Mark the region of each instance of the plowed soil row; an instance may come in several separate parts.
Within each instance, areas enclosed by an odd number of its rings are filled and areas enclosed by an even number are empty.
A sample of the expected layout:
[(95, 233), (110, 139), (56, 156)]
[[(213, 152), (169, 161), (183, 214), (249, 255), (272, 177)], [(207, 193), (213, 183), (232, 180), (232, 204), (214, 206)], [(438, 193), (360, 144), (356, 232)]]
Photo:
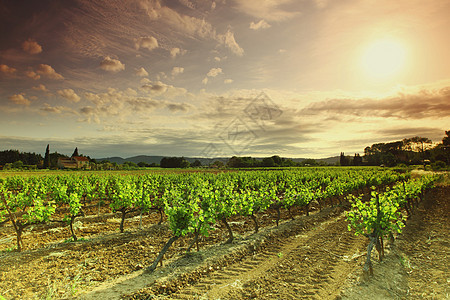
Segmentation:
[(197, 269), (192, 274), (192, 278), (188, 274), (157, 283), (152, 286), (130, 296), (129, 298), (136, 299), (160, 298), (165, 299), (300, 299), (335, 299), (340, 293), (349, 273), (361, 264), (361, 257), (367, 242), (362, 237), (356, 237), (347, 230), (347, 223), (341, 209), (331, 209), (310, 217), (306, 217), (284, 224), (275, 231), (268, 231), (258, 236), (254, 236), (253, 240), (259, 243), (241, 259), (220, 260), (216, 263), (207, 262), (207, 273)]
[(374, 260), (374, 277), (364, 281), (360, 271), (355, 273), (352, 286), (344, 294), (343, 299), (440, 299), (450, 299), (450, 262), (449, 258), (450, 248), (450, 186), (442, 186), (429, 191), (424, 200), (415, 211), (412, 217), (407, 221), (407, 225), (391, 247), (387, 251), (386, 259), (381, 262)]
[[(143, 229), (138, 229), (139, 221), (139, 216), (125, 220), (125, 233), (118, 233), (120, 219), (114, 217), (114, 214), (105, 214), (76, 219), (77, 227), (76, 232), (80, 240), (76, 242), (66, 242), (70, 234), (69, 229), (61, 223), (52, 223), (27, 227), (23, 236), (25, 251), (20, 253), (7, 250), (15, 246), (15, 233), (10, 223), (0, 226), (0, 295), (9, 299), (67, 298), (90, 290), (104, 283), (110, 284), (111, 281), (120, 280), (122, 276), (135, 276), (136, 272), (150, 265), (171, 235), (170, 230), (165, 222), (161, 225), (156, 225), (160, 218), (158, 213), (151, 213), (143, 217)], [(251, 234), (254, 227), (252, 219), (241, 217), (234, 217), (228, 221), (237, 238)], [(227, 230), (219, 224), (211, 231), (210, 236), (200, 240), (200, 249), (206, 249), (212, 245), (220, 244), (227, 239)], [(165, 256), (165, 263), (184, 254), (193, 237), (187, 236), (176, 241)], [(275, 210), (256, 216), (261, 227), (274, 227)], [(282, 217), (285, 221), (290, 218), (287, 211), (282, 211)], [(294, 215), (298, 216), (304, 213), (298, 210), (293, 210)]]
[(363, 238), (359, 238), (347, 231), (347, 224), (342, 214), (306, 232), (302, 232), (301, 227), (297, 231), (298, 235), (285, 239), (281, 239), (261, 252), (229, 266), (201, 280), (193, 286), (187, 287), (172, 295), (173, 298), (188, 299), (247, 299), (251, 298), (266, 299), (302, 299), (319, 299), (334, 298), (339, 295), (343, 284), (351, 270), (359, 265), (357, 259), (363, 250), (366, 242)]
[[(395, 243), (387, 248), (385, 261), (379, 262), (374, 250), (373, 257), (375, 277), (366, 279), (362, 276), (362, 268), (367, 242), (364, 237), (357, 237), (347, 230), (344, 207), (327, 208), (305, 217), (300, 211), (295, 211), (295, 220), (290, 220), (287, 212), (283, 211), (283, 221), (278, 228), (274, 224), (275, 210), (257, 216), (262, 228), (259, 233), (253, 233), (253, 222), (249, 218), (235, 217), (229, 221), (236, 237), (232, 244), (222, 244), (227, 238), (227, 230), (218, 225), (208, 238), (202, 238), (200, 242), (200, 252), (185, 253), (191, 240), (191, 236), (177, 240), (165, 257), (164, 264), (151, 273), (144, 272), (144, 268), (150, 265), (171, 234), (166, 224), (158, 225), (159, 215), (154, 213), (144, 217), (144, 230), (137, 230), (139, 218), (127, 219), (125, 233), (117, 233), (118, 219), (107, 219), (90, 222), (84, 219), (77, 232), (88, 239), (74, 243), (61, 243), (61, 239), (68, 236), (67, 228), (37, 228), (27, 231), (26, 242), (31, 246), (23, 253), (0, 251), (0, 294), (8, 299), (53, 299), (66, 298), (91, 299), (334, 299), (449, 299), (450, 274), (448, 257), (449, 237), (450, 187), (444, 185), (429, 192)], [(13, 243), (11, 228), (2, 226), (3, 244)]]

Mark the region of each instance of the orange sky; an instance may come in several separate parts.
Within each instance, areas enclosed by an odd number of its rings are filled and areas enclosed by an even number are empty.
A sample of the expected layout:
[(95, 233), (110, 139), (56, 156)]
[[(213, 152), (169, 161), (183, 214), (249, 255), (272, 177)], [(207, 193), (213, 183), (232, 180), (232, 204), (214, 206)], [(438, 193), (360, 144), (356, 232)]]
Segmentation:
[(94, 157), (148, 155), (220, 156), (233, 155), (303, 157), (315, 158), (339, 155), (342, 150), (351, 155), (374, 143), (392, 141), (418, 135), (438, 142), (449, 128), (450, 104), (450, 1), (383, 1), (231, 0), (225, 1), (197, 0), (163, 1), (155, 0), (108, 1), (45, 1), (0, 1), (0, 148), (44, 153), (47, 143), (51, 144), (52, 150), (68, 154), (77, 146), (81, 153)]

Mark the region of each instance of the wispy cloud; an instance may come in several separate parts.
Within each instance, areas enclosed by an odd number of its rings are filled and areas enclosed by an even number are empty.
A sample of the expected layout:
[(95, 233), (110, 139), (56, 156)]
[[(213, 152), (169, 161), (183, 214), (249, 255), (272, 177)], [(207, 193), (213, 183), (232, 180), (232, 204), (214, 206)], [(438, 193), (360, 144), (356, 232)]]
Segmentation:
[(63, 80), (64, 78), (61, 74), (57, 73), (50, 65), (44, 64), (40, 64), (36, 69), (36, 73), (50, 79), (57, 80)]
[(187, 52), (187, 50), (184, 50), (177, 47), (175, 47), (170, 50), (170, 54), (172, 58), (176, 58), (174, 57), (185, 55)]
[(183, 73), (184, 72), (184, 68), (182, 67), (173, 67), (171, 73), (172, 76), (174, 77), (178, 75)]
[(231, 52), (238, 56), (242, 56), (244, 55), (244, 51), (235, 40), (234, 33), (229, 30), (224, 34), (219, 34), (217, 37), (218, 41), (223, 45), (227, 47)]
[(70, 101), (75, 103), (79, 102), (81, 98), (77, 95), (73, 89), (62, 89), (64, 90), (60, 90), (56, 93), (62, 97)]
[(42, 46), (32, 39), (28, 39), (22, 43), (22, 49), (26, 52), (30, 54), (37, 54), (42, 52)]
[(148, 36), (144, 37), (141, 37), (135, 41), (135, 46), (138, 51), (140, 48), (144, 48), (151, 51), (152, 50), (158, 47), (158, 42), (156, 38), (152, 36)]
[(304, 114), (314, 114), (347, 115), (404, 119), (444, 118), (450, 116), (450, 86), (436, 90), (423, 90), (413, 94), (400, 94), (396, 96), (380, 99), (332, 99), (312, 104), (301, 111)]
[(7, 76), (11, 77), (15, 75), (17, 73), (17, 69), (14, 68), (4, 64), (0, 64), (0, 73)]
[(41, 76), (34, 71), (32, 70), (28, 70), (26, 71), (25, 72), (25, 76), (31, 79), (35, 80), (39, 80)]
[(146, 69), (142, 67), (138, 69), (135, 69), (135, 75), (142, 77), (145, 77), (149, 75), (149, 73), (145, 70)]
[(49, 90), (44, 86), (46, 85), (40, 84), (37, 86), (33, 87), (33, 90), (45, 92), (49, 92)]
[(100, 68), (106, 71), (116, 73), (125, 69), (125, 64), (124, 64), (118, 60), (108, 56), (103, 59), (103, 60), (100, 64)]
[(25, 93), (21, 93), (19, 94), (15, 94), (7, 98), (10, 100), (10, 101), (18, 105), (23, 105), (27, 106), (30, 105), (31, 101), (29, 99), (25, 98)]
[(263, 1), (257, 0), (234, 0), (237, 9), (241, 12), (257, 18), (264, 19), (271, 21), (283, 21), (292, 18), (300, 12), (284, 7), (290, 5), (298, 3), (293, 0), (267, 0)]
[(255, 30), (266, 29), (271, 27), (271, 25), (264, 20), (262, 19), (257, 23), (251, 22), (249, 28)]
[(219, 75), (219, 74), (223, 74), (223, 72), (222, 68), (211, 68), (207, 74), (208, 77), (215, 77)]

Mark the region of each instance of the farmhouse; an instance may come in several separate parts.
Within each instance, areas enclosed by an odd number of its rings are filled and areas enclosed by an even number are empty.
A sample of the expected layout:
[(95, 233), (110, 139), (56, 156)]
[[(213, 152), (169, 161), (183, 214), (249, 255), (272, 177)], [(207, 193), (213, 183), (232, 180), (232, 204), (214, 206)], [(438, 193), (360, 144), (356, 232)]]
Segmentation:
[(84, 169), (89, 168), (89, 160), (87, 157), (79, 156), (73, 156), (70, 158), (58, 158), (58, 163), (57, 161), (58, 168), (63, 169)]

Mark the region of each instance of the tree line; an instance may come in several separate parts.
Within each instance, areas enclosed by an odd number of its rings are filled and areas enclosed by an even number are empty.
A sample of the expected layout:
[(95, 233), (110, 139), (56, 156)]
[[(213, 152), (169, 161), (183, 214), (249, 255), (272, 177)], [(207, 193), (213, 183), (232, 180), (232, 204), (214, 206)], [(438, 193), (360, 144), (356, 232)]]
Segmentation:
[(340, 165), (344, 166), (355, 165), (353, 166), (363, 165), (376, 166), (382, 165), (392, 167), (400, 164), (409, 165), (431, 164), (439, 168), (443, 168), (450, 163), (450, 131), (445, 131), (445, 136), (440, 143), (434, 144), (429, 138), (416, 136), (398, 141), (383, 143), (378, 143), (367, 146), (364, 150), (364, 156), (362, 157), (357, 153), (354, 157), (346, 156), (342, 151), (340, 155)]

